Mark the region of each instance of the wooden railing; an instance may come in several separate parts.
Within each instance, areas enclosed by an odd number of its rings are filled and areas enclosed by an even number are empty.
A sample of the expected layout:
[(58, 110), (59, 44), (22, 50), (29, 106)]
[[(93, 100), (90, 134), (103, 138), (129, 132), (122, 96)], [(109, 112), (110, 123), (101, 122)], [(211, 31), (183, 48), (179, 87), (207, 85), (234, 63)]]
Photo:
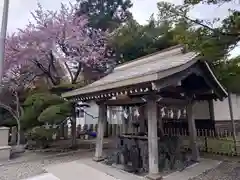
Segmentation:
[[(232, 135), (232, 133), (227, 131), (222, 131), (218, 130), (218, 131), (203, 129), (198, 129), (197, 132), (197, 141), (199, 148), (200, 151), (205, 152), (234, 156), (235, 155), (239, 155), (240, 157), (240, 137), (238, 137), (236, 142), (234, 142)], [(187, 130), (183, 130), (170, 128), (168, 129), (164, 129), (164, 131), (165, 135), (174, 136), (178, 136), (181, 138), (185, 148), (190, 150), (190, 138), (188, 134)]]
[[(237, 140), (238, 141), (234, 142), (231, 132), (224, 130), (218, 130), (218, 131), (206, 129), (197, 129), (197, 141), (199, 148), (200, 151), (205, 152), (214, 153), (218, 154), (231, 155), (231, 156), (236, 155), (240, 156), (240, 136), (237, 137)], [(177, 136), (181, 138), (185, 148), (190, 150), (190, 139), (188, 131), (186, 129), (174, 128), (165, 128), (164, 130), (164, 134), (168, 136)], [(123, 125), (119, 124), (108, 124), (107, 137), (115, 137), (119, 135), (123, 134)], [(97, 132), (97, 124), (87, 124), (83, 126), (78, 125), (77, 130), (77, 137), (81, 137), (79, 136), (82, 132), (87, 131)]]

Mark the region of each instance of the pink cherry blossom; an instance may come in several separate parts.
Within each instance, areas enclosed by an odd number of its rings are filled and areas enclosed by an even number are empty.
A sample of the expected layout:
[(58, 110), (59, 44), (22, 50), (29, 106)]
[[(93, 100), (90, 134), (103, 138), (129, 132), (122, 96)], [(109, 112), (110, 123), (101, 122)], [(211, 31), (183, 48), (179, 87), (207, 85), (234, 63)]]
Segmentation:
[[(35, 19), (35, 23), (30, 22), (24, 29), (19, 29), (19, 31), (7, 37), (6, 44), (5, 64), (4, 65), (5, 76), (13, 75), (15, 70), (23, 67), (31, 72), (35, 75), (44, 76), (50, 79), (54, 85), (59, 83), (62, 75), (59, 69), (59, 63), (62, 63), (66, 65), (70, 62), (74, 62), (83, 63), (87, 65), (98, 65), (107, 61), (106, 57), (107, 43), (107, 33), (102, 31), (93, 29), (88, 26), (88, 19), (86, 15), (80, 16), (76, 15), (77, 4), (62, 5), (60, 11), (48, 11), (43, 9), (39, 3), (38, 9), (33, 12), (32, 15)], [(53, 51), (57, 51), (56, 50), (61, 52), (61, 57), (55, 57)]]

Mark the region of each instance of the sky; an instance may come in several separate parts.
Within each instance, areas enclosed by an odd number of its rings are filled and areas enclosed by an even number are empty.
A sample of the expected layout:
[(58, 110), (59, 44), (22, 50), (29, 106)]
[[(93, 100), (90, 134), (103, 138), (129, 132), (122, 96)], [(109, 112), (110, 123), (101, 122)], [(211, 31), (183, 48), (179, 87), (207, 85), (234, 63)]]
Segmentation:
[[(43, 8), (51, 10), (56, 10), (60, 8), (61, 2), (65, 4), (69, 2), (69, 0), (15, 0), (10, 0), (9, 16), (8, 27), (8, 32), (11, 33), (17, 30), (17, 28), (23, 28), (29, 21), (33, 21), (32, 17), (30, 12), (36, 9), (38, 1), (43, 7)], [(229, 8), (234, 8), (240, 10), (240, 0), (232, 0), (232, 3), (226, 4), (220, 7), (212, 6), (200, 5), (193, 9), (190, 14), (191, 18), (211, 19), (217, 17), (223, 18), (227, 16)], [(135, 19), (142, 24), (146, 23), (149, 18), (153, 13), (157, 16), (157, 5), (156, 5), (159, 0), (132, 0), (133, 6), (131, 10)], [(164, 0), (175, 4), (182, 4), (182, 0)], [(1, 21), (1, 17), (3, 6), (3, 1), (5, 0), (0, 0), (0, 23)], [(240, 53), (240, 48), (233, 54)], [(70, 1), (74, 2), (76, 0), (70, 0)]]

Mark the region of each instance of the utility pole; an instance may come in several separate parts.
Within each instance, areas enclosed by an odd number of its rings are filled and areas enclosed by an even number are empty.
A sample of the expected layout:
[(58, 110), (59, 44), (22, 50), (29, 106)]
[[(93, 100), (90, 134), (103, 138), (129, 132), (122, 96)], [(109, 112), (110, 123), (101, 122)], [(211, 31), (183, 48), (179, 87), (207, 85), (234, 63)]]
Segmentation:
[(3, 72), (3, 68), (5, 53), (5, 43), (7, 31), (8, 18), (9, 4), (9, 0), (4, 0), (3, 10), (2, 19), (1, 29), (0, 36), (0, 85), (2, 82)]
[(230, 91), (228, 89), (228, 97), (229, 109), (231, 122), (232, 128), (232, 133), (234, 144), (234, 148), (236, 154), (237, 148), (237, 143), (236, 130), (234, 118), (233, 113), (232, 100)]

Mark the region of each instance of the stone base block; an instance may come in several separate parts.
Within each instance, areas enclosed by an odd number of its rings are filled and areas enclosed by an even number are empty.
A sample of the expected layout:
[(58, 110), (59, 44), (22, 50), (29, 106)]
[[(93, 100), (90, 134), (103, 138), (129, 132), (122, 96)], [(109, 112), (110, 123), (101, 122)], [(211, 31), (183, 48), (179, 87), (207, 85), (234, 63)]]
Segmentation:
[(93, 157), (93, 161), (100, 162), (104, 160), (106, 158), (102, 157)]
[(11, 149), (11, 154), (20, 153), (26, 152), (25, 151), (25, 145), (15, 145), (17, 146), (12, 146)]
[(161, 175), (159, 174), (148, 174), (146, 177), (147, 179), (152, 180), (162, 180), (163, 179)]
[(8, 161), (10, 157), (11, 150), (11, 146), (1, 146), (0, 149), (0, 161)]

